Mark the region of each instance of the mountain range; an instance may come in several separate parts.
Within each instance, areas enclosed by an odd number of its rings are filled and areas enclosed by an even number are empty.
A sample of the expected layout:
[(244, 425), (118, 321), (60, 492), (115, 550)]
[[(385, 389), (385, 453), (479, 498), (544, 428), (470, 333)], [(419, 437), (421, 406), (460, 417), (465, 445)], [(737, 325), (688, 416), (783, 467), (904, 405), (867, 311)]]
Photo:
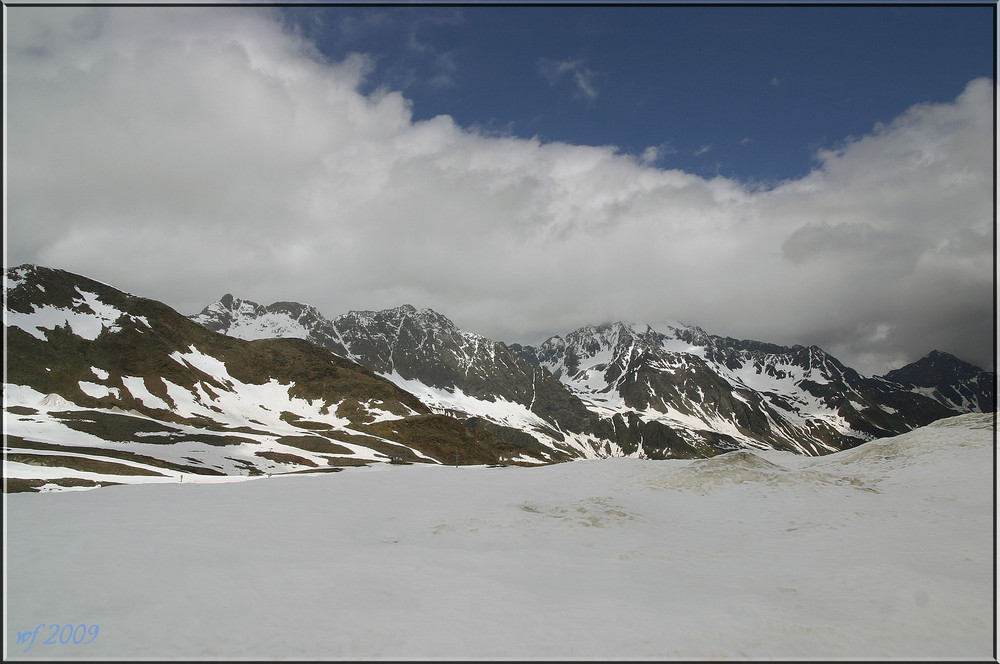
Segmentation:
[(940, 351), (881, 376), (864, 377), (816, 346), (785, 346), (708, 334), (698, 327), (676, 324), (657, 331), (647, 325), (619, 322), (585, 327), (534, 346), (507, 344), (459, 329), (441, 313), (408, 305), (380, 311), (352, 311), (329, 319), (313, 306), (288, 301), (262, 305), (227, 294), (190, 318), (165, 305), (62, 270), (26, 264), (5, 270), (7, 375), (4, 386), (6, 491), (141, 481), (177, 481), (179, 476), (206, 478), (269, 473), (338, 471), (342, 467), (394, 463), (533, 464), (624, 455), (653, 459), (707, 457), (742, 448), (779, 449), (813, 456), (834, 452), (961, 413), (996, 411), (995, 375)]

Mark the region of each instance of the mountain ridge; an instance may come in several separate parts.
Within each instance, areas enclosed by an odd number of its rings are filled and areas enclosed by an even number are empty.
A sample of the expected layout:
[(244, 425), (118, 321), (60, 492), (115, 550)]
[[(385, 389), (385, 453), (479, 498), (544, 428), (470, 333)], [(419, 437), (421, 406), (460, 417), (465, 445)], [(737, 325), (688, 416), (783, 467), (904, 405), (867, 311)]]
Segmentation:
[[(995, 411), (995, 375), (940, 351), (881, 376), (862, 376), (817, 346), (788, 346), (707, 334), (701, 327), (676, 324), (658, 330), (646, 324), (616, 322), (586, 326), (531, 347), (504, 343), (460, 329), (443, 314), (408, 304), (379, 311), (359, 310), (329, 318), (312, 305), (282, 300), (266, 306), (227, 294), (194, 316), (184, 316), (166, 305), (63, 270), (27, 265), (4, 270), (8, 362), (4, 419), (15, 423), (6, 439), (22, 465), (83, 464), (73, 445), (103, 450), (104, 470), (125, 463), (136, 472), (222, 474), (320, 471), (382, 462), (463, 463), (541, 463), (622, 456), (656, 459), (708, 457), (739, 449), (775, 449), (810, 455), (828, 454), (964, 412)], [(107, 481), (108, 474), (79, 471), (74, 478)]]
[[(618, 447), (610, 454), (642, 454), (636, 441), (657, 427), (653, 422), (667, 423), (676, 431), (687, 431), (685, 450), (700, 455), (755, 444), (818, 454), (853, 445), (873, 437), (893, 435), (958, 412), (995, 405), (994, 374), (977, 369), (976, 387), (962, 386), (966, 393), (976, 395), (956, 402), (945, 384), (935, 392), (914, 388), (886, 377), (865, 377), (816, 346), (781, 346), (767, 342), (709, 335), (701, 327), (677, 324), (659, 332), (647, 324), (615, 322), (585, 326), (565, 335), (554, 335), (537, 346), (490, 342), (494, 348), (503, 348), (557, 381), (585, 406), (586, 414), (575, 407), (573, 417), (555, 418), (554, 427), (583, 435), (586, 443), (597, 448), (610, 441)], [(322, 327), (311, 329), (311, 339), (386, 376), (396, 369), (386, 361), (392, 352), (405, 356), (398, 346), (385, 342), (390, 327), (378, 318), (392, 312), (394, 324), (412, 323), (418, 310), (410, 304), (379, 312), (351, 312), (324, 321)], [(415, 379), (438, 388), (461, 389), (489, 399), (496, 387), (483, 385), (484, 375), (476, 385), (432, 375), (432, 362), (443, 357), (441, 348), (437, 355), (409, 356), (405, 378), (410, 389)], [(191, 318), (226, 333), (249, 335), (267, 333), (261, 319), (240, 321), (240, 329), (220, 325), (210, 316), (215, 303)], [(420, 315), (444, 322), (451, 335), (471, 335), (484, 344), (484, 337), (459, 330), (446, 317), (426, 308)], [(371, 338), (383, 341), (381, 360), (362, 348)], [(351, 327), (351, 339), (347, 343), (340, 329), (346, 320), (362, 320)], [(524, 394), (505, 394), (513, 401), (524, 400)], [(263, 308), (274, 315), (281, 302)], [(806, 405), (822, 412), (802, 414)], [(666, 379), (682, 369), (683, 379)], [(705, 426), (692, 425), (691, 418), (701, 418)], [(342, 343), (337, 347), (325, 340), (337, 338)], [(634, 429), (629, 436), (619, 433), (630, 427)], [(581, 374), (581, 362), (585, 362), (586, 375)]]

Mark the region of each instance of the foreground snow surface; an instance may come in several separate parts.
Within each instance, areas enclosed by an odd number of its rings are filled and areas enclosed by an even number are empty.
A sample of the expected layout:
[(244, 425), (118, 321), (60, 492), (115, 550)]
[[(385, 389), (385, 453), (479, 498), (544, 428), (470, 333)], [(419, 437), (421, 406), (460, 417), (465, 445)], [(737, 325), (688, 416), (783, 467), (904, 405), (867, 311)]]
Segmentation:
[[(991, 659), (994, 653), (993, 414), (955, 417), (908, 434), (817, 459), (780, 452), (741, 451), (699, 461), (589, 460), (536, 468), (389, 466), (330, 474), (264, 478), (224, 484), (155, 484), (109, 487), (87, 491), (6, 495), (6, 659), (77, 659), (424, 659), (559, 658), (586, 659), (826, 658)], [(90, 644), (45, 643), (51, 624), (99, 625), (99, 634)], [(32, 646), (16, 638), (42, 625)]]

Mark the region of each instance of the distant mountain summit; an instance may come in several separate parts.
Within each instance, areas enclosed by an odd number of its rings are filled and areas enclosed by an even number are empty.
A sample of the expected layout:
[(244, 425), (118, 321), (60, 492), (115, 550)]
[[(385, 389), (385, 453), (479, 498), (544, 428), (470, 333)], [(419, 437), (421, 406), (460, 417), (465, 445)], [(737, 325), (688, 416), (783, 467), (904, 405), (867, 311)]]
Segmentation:
[(928, 395), (943, 403), (962, 411), (989, 412), (996, 409), (996, 377), (994, 373), (985, 371), (948, 353), (934, 350), (924, 357), (899, 369), (890, 371), (884, 375), (885, 379)]

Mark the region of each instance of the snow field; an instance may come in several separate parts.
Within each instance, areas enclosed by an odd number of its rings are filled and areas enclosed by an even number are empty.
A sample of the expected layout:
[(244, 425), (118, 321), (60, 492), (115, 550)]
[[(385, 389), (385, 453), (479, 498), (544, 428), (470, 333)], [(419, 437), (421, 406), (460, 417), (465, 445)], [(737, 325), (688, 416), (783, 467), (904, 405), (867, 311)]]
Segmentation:
[[(817, 459), (779, 452), (740, 452), (699, 461), (588, 460), (537, 468), (390, 466), (327, 475), (274, 477), (222, 485), (153, 484), (68, 493), (5, 495), (8, 553), (7, 653), (9, 659), (114, 658), (422, 659), (545, 658), (593, 659), (814, 658), (989, 659), (993, 648), (992, 429), (982, 415), (968, 416)], [(100, 636), (87, 646), (16, 646), (17, 632), (67, 622), (100, 625)]]

